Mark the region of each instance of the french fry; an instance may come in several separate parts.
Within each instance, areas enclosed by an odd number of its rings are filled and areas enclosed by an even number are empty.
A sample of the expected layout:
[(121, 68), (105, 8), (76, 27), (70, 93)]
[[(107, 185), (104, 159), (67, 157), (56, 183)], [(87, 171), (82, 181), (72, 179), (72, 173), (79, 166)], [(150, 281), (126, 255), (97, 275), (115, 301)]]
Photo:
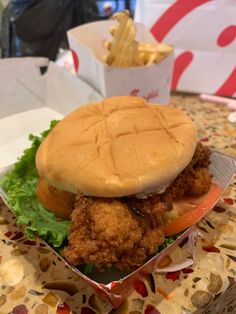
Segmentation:
[(125, 10), (125, 11), (114, 14), (114, 19), (120, 23), (110, 29), (110, 33), (112, 37), (112, 40), (106, 42), (105, 46), (109, 52), (107, 56), (105, 56), (104, 60), (108, 65), (113, 66), (122, 67), (141, 66), (148, 65), (159, 62), (167, 56), (173, 51), (173, 47), (169, 45), (161, 44), (152, 44), (137, 42), (135, 38), (136, 36), (136, 28), (131, 18), (130, 19), (129, 11)]
[(142, 52), (158, 53), (168, 55), (166, 54), (170, 54), (173, 51), (173, 47), (170, 45), (162, 44), (158, 43), (156, 44), (152, 44), (144, 43), (140, 42), (139, 45), (139, 51)]
[(106, 57), (106, 63), (113, 66), (124, 67), (132, 66), (135, 64), (138, 57), (138, 43), (135, 39), (136, 33), (136, 29), (130, 17), (128, 11), (124, 11), (114, 15), (114, 17), (120, 24), (115, 27), (111, 28), (110, 32), (113, 37), (111, 41), (106, 42), (106, 47), (109, 51), (109, 53)]
[(140, 54), (145, 53), (146, 55), (146, 59), (147, 59), (145, 64), (147, 65), (160, 62), (162, 60), (166, 57), (173, 51), (173, 47), (169, 45), (161, 44), (155, 44), (139, 43), (139, 52)]

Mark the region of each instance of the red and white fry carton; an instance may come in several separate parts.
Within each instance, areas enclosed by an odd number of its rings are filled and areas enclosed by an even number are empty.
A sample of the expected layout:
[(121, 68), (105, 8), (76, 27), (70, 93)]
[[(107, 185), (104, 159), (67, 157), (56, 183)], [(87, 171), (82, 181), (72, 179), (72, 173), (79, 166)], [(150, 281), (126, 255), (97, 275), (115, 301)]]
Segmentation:
[(172, 89), (182, 91), (213, 94), (217, 95), (235, 97), (236, 95), (236, 25), (235, 21), (236, 11), (236, 4), (235, 0), (171, 0), (167, 1), (157, 0), (149, 1), (141, 0), (137, 0), (136, 9), (135, 20), (144, 23), (150, 30), (157, 41), (165, 41), (175, 46), (175, 53), (174, 70), (172, 82)]
[[(118, 23), (115, 21), (100, 21), (83, 25), (70, 30), (68, 34), (69, 45), (73, 55), (76, 73), (81, 79), (85, 81), (105, 97), (121, 95), (132, 95), (141, 96), (155, 103), (164, 104), (168, 104), (170, 93), (170, 85), (172, 73), (173, 57), (173, 52), (159, 63), (146, 66), (121, 68), (108, 66), (104, 62), (104, 57), (108, 52), (104, 45), (106, 41), (112, 39), (109, 31), (111, 27)], [(155, 39), (147, 28), (142, 24), (136, 24), (137, 30), (137, 40), (146, 43), (156, 43)]]

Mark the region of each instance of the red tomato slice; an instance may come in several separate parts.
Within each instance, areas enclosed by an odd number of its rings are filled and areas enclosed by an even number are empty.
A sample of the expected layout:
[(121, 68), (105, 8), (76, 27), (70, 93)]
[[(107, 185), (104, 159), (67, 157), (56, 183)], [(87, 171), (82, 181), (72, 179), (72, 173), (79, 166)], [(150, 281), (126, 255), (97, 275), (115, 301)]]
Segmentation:
[(44, 207), (55, 214), (58, 218), (68, 219), (73, 209), (74, 201), (74, 196), (73, 194), (66, 191), (63, 191), (49, 185), (48, 184), (46, 180), (44, 178), (40, 177), (38, 181), (37, 189), (36, 193), (37, 197)]
[[(190, 210), (184, 213), (178, 218), (172, 222), (168, 224), (163, 227), (164, 234), (167, 236), (170, 236), (178, 233), (185, 230), (199, 221), (217, 202), (223, 191), (219, 186), (214, 183), (213, 183), (209, 192), (205, 195), (199, 199), (196, 198), (194, 202), (192, 198), (190, 202), (186, 204), (189, 204), (189, 208)], [(194, 204), (198, 203), (198, 205), (193, 207)], [(199, 202), (200, 199), (200, 204)]]

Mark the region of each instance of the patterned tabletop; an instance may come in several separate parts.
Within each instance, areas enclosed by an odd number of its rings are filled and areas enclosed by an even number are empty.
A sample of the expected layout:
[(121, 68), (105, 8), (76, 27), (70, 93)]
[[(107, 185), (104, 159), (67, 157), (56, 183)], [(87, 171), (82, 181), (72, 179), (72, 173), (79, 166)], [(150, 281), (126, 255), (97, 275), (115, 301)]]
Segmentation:
[[(164, 274), (152, 273), (147, 280), (136, 285), (135, 290), (119, 309), (115, 310), (105, 303), (54, 254), (40, 240), (30, 241), (25, 238), (22, 228), (15, 224), (15, 219), (9, 210), (1, 202), (0, 225), (0, 314), (12, 313), (17, 314), (25, 314), (29, 313), (44, 314), (56, 313), (60, 314), (79, 313), (85, 314), (106, 313), (154, 314), (223, 313), (236, 313), (236, 285), (234, 281), (236, 273), (236, 175), (233, 181), (218, 204), (198, 225), (201, 236), (197, 238), (196, 260), (193, 266), (180, 271)], [(171, 105), (187, 111), (197, 125), (200, 140), (211, 147), (230, 155), (236, 158), (236, 125), (228, 122), (227, 117), (230, 112), (228, 108), (224, 105), (202, 102), (194, 95), (178, 95), (172, 95)], [(178, 247), (175, 252), (163, 260), (163, 266), (181, 257), (182, 251)]]

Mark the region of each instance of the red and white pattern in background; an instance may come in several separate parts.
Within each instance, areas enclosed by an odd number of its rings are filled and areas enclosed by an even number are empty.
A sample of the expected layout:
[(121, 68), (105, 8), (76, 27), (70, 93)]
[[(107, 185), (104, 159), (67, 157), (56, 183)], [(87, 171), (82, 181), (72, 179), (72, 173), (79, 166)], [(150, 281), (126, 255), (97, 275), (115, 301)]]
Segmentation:
[(135, 20), (143, 23), (147, 26), (158, 41), (174, 45), (175, 51), (175, 59), (173, 76), (172, 81), (172, 89), (182, 91), (213, 94), (218, 95), (236, 97), (236, 0), (168, 0), (170, 1), (156, 0), (149, 1), (143, 0), (137, 0)]

